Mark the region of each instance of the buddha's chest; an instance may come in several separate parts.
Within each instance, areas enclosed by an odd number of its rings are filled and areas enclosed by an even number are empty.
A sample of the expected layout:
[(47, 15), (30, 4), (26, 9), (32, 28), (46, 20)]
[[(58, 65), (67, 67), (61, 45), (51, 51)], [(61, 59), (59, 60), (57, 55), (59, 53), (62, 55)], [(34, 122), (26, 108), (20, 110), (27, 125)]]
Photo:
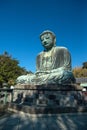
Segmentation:
[(44, 53), (44, 55), (42, 57), (42, 65), (40, 65), (44, 68), (42, 69), (50, 70), (52, 67), (53, 60), (52, 55), (51, 53)]

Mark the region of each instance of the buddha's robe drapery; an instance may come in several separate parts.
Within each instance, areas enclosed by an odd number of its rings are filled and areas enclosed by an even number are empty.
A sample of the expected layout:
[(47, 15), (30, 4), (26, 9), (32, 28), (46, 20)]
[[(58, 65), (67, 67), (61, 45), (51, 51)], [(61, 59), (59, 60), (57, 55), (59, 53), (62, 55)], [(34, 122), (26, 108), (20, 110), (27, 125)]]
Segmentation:
[[(71, 56), (67, 48), (63, 47), (54, 47), (49, 51), (44, 51), (40, 53), (37, 57), (36, 62), (36, 73), (31, 75), (29, 74), (24, 76), (24, 81), (23, 80), (23, 77), (20, 76), (19, 78), (19, 84), (22, 81), (27, 84), (41, 85), (42, 84), (63, 84), (74, 83), (75, 81), (75, 79), (71, 70)], [(22, 79), (21, 81), (20, 78)]]

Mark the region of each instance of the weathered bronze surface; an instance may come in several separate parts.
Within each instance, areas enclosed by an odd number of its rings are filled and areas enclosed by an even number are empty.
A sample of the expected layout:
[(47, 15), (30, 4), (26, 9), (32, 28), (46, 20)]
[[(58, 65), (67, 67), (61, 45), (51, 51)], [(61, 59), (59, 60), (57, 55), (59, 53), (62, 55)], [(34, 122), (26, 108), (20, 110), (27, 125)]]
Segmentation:
[(54, 33), (48, 30), (44, 31), (40, 36), (40, 38), (43, 48), (44, 46), (44, 51), (42, 51), (42, 52), (38, 54), (36, 61), (36, 72), (35, 74), (31, 74), (23, 75), (17, 78), (17, 83), (23, 84), (34, 85), (51, 84), (63, 84), (61, 85), (66, 84), (75, 83), (75, 79), (72, 72), (71, 63), (71, 56), (67, 48), (65, 47), (56, 47), (56, 37)]

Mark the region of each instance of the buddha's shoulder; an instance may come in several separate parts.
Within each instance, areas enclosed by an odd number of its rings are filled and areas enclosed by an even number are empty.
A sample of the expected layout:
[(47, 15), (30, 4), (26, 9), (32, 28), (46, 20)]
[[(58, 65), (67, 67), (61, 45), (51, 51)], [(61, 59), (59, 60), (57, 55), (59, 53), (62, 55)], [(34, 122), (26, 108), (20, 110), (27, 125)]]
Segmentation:
[(68, 50), (66, 47), (62, 46), (57, 46), (53, 48), (56, 50)]
[(42, 55), (43, 55), (43, 51), (41, 52), (36, 56), (39, 57)]
[(69, 50), (65, 47), (61, 46), (54, 47), (54, 50), (57, 51), (67, 51)]

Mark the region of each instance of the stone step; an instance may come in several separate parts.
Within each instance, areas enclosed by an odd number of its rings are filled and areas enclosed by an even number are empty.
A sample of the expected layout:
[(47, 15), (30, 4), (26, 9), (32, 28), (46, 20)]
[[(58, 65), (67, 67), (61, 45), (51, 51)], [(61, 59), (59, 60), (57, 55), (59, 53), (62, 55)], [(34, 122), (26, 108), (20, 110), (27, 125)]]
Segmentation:
[(7, 106), (8, 110), (16, 112), (20, 112), (18, 111), (32, 114), (51, 114), (66, 113), (74, 113), (83, 112), (87, 112), (87, 106), (83, 106), (73, 107), (65, 107), (55, 106), (57, 107), (53, 106), (49, 107), (51, 106), (47, 107), (49, 106), (32, 106), (20, 105), (13, 103), (9, 103)]

